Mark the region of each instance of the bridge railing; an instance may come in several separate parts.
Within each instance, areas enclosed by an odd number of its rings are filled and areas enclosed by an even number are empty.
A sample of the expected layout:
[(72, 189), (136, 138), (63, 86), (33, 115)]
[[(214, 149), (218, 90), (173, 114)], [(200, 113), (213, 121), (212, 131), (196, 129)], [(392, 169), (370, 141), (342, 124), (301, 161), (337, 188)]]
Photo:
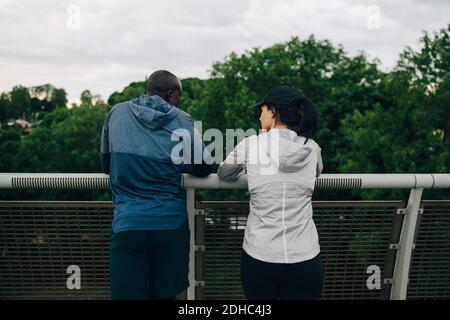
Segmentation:
[[(450, 201), (421, 201), (423, 189), (450, 188), (450, 174), (324, 174), (316, 180), (316, 189), (411, 189), (408, 201), (313, 201), (314, 217), (318, 229), (326, 275), (323, 298), (335, 299), (344, 298), (395, 299), (418, 298), (450, 298)], [(111, 202), (56, 202), (0, 201), (0, 298), (108, 298), (109, 275), (108, 266), (108, 239), (113, 208)], [(183, 174), (182, 183), (186, 191), (191, 233), (190, 280), (191, 286), (187, 292), (187, 299), (210, 299), (243, 298), (239, 275), (239, 256), (248, 210), (248, 202), (195, 202), (195, 189), (247, 189), (247, 181), (244, 175), (235, 183), (222, 182), (215, 174), (203, 179)], [(0, 188), (11, 189), (108, 189), (109, 176), (101, 174), (34, 174), (0, 173)], [(65, 272), (69, 265), (80, 266), (83, 278), (83, 288), (79, 291), (68, 291), (64, 281), (69, 276)]]

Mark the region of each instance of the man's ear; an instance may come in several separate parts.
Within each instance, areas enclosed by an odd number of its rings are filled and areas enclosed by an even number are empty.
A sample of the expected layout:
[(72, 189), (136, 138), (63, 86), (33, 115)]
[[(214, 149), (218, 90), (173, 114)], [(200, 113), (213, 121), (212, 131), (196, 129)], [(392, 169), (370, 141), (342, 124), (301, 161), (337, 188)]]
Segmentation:
[(166, 100), (170, 103), (172, 102), (173, 90), (169, 90), (168, 92), (167, 90), (166, 96)]

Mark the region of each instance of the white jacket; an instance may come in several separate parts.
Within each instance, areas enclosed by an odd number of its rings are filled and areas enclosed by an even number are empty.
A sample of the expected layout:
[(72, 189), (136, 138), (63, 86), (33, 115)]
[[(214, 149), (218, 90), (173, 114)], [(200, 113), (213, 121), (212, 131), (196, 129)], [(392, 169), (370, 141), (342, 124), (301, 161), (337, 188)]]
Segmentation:
[(247, 173), (250, 196), (250, 209), (243, 244), (243, 248), (247, 254), (259, 260), (276, 263), (296, 263), (314, 258), (320, 251), (318, 235), (313, 219), (311, 201), (316, 179), (320, 174), (323, 167), (320, 147), (315, 141), (306, 138), (289, 129), (272, 129), (268, 132), (248, 137), (241, 141), (220, 165), (217, 173), (222, 180), (233, 181), (243, 174)]

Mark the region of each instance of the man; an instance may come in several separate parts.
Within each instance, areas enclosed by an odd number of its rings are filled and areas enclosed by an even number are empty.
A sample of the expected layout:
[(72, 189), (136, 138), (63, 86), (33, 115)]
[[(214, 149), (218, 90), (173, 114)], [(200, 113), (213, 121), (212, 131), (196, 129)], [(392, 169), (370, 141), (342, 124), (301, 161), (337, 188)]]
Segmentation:
[[(181, 82), (176, 76), (164, 69), (153, 73), (147, 81), (147, 95), (115, 105), (108, 115), (103, 128), (101, 151), (103, 172), (110, 174), (110, 185), (114, 207), (110, 248), (111, 299), (173, 299), (189, 286), (188, 276), (190, 241), (190, 233), (184, 191), (181, 185), (181, 176), (183, 172), (205, 177), (211, 173), (211, 158), (194, 126), (191, 116), (177, 107), (182, 91)], [(173, 156), (174, 147), (181, 142), (173, 137), (179, 137), (188, 148), (178, 158)], [(194, 163), (194, 154), (196, 158), (199, 163)], [(183, 135), (180, 131), (188, 133)]]

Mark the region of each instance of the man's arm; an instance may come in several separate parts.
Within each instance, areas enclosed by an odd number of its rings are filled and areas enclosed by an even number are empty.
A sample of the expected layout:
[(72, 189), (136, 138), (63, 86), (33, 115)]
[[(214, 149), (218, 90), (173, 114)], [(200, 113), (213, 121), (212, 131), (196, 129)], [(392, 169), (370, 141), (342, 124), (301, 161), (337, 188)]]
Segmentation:
[(204, 144), (200, 135), (198, 131), (195, 127), (191, 117), (189, 120), (189, 126), (188, 130), (191, 135), (187, 139), (191, 141), (184, 141), (191, 146), (188, 149), (189, 154), (184, 156), (188, 161), (184, 164), (182, 172), (194, 175), (200, 177), (204, 177), (210, 175), (212, 172), (212, 168), (214, 160), (208, 150)]
[(105, 121), (102, 131), (101, 140), (101, 169), (103, 173), (108, 174), (110, 173), (110, 161), (111, 155), (110, 157), (109, 142), (109, 132), (108, 128), (109, 124), (109, 116)]

